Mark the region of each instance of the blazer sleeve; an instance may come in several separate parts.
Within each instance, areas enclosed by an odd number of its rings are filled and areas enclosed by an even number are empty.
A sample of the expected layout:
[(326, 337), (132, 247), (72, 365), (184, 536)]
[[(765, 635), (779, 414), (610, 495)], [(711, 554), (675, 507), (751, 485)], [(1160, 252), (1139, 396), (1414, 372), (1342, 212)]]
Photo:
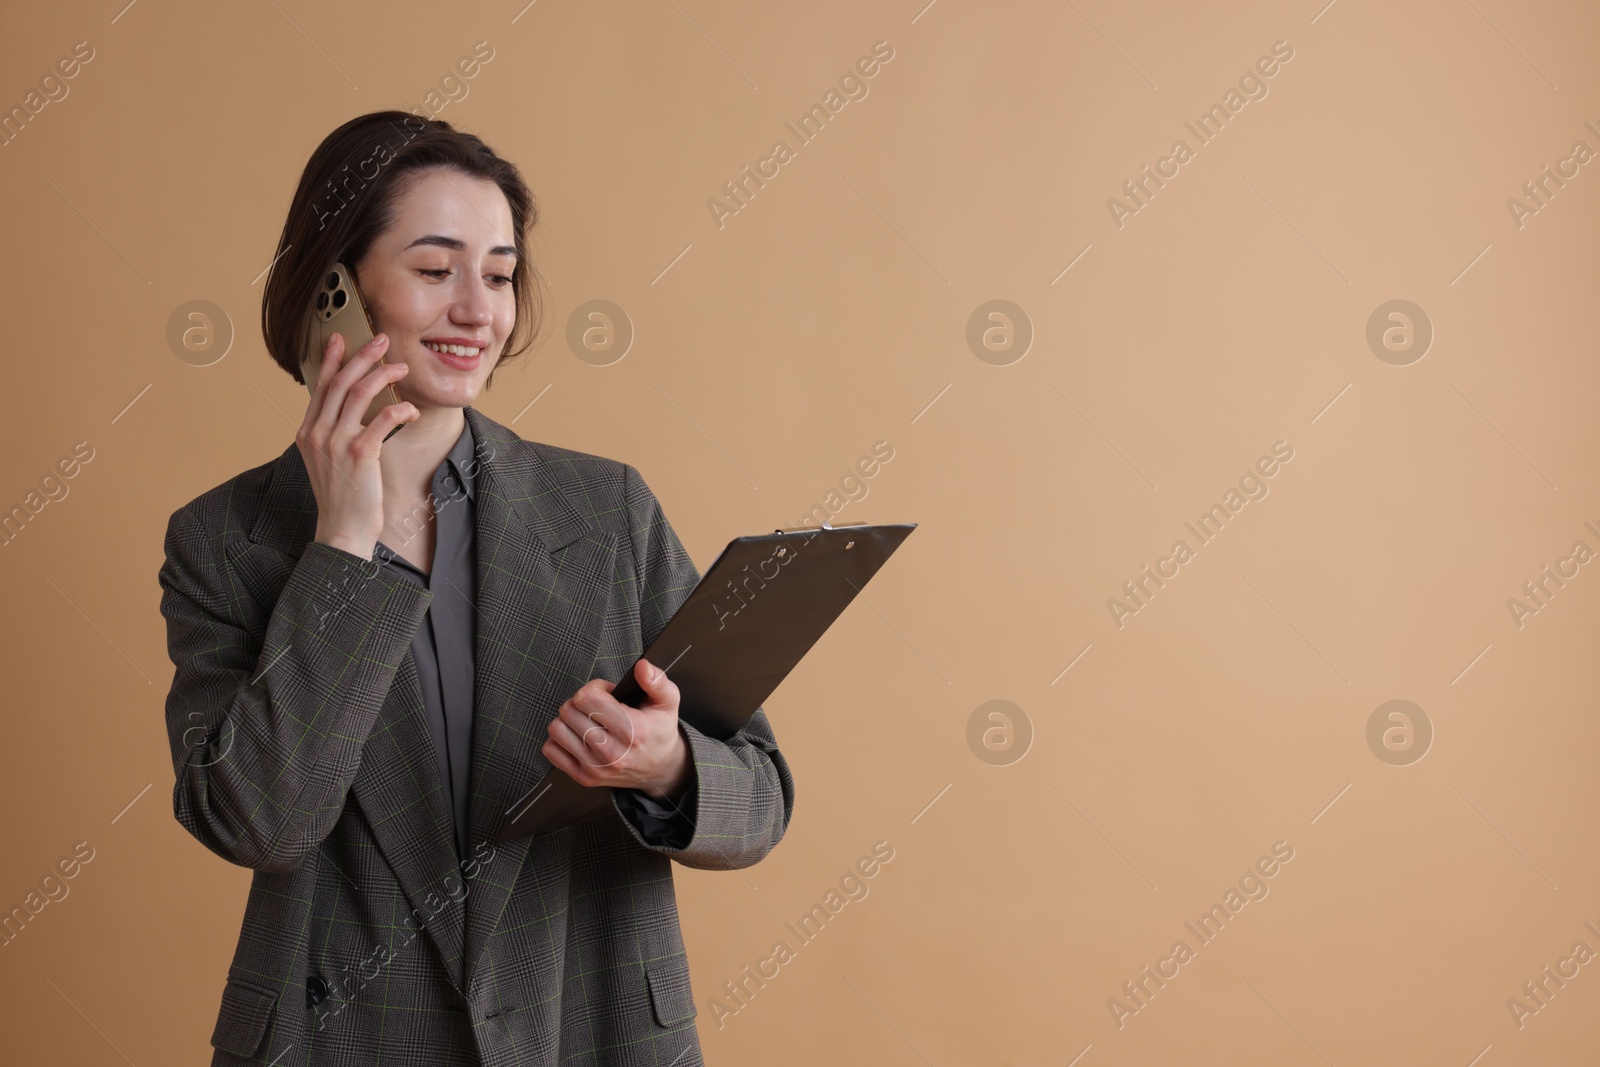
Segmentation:
[[(619, 806), (618, 813), (639, 843), (690, 867), (705, 869), (736, 869), (754, 865), (777, 845), (784, 835), (793, 811), (794, 783), (786, 759), (780, 751), (763, 708), (758, 708), (744, 728), (726, 741), (712, 738), (680, 719), (679, 725), (688, 742), (694, 766), (692, 805), (680, 799), (679, 806), (691, 814), (692, 833), (685, 844), (649, 841)], [(697, 584), (699, 572), (663, 513), (660, 503), (634, 467), (625, 464), (624, 489), (639, 587), (642, 648), (647, 648)]]
[(253, 635), (238, 619), (241, 592), (219, 541), (213, 539), (191, 505), (172, 515), (165, 539), (166, 558), (159, 573), (169, 652), (176, 670), (164, 709), (176, 777), (173, 798), (176, 820), (210, 850), (232, 863), (257, 870), (292, 871), (326, 838), (341, 815), (368, 736), (399, 665), (425, 615), (433, 593), (353, 554), (316, 541), (309, 542), (272, 608), (262, 636)]

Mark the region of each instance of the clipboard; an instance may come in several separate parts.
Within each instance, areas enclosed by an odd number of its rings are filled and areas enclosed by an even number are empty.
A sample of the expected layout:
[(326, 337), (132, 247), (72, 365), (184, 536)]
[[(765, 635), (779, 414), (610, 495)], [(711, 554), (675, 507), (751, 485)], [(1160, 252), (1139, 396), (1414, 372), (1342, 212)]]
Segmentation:
[[(679, 718), (714, 739), (727, 740), (739, 731), (910, 534), (917, 523), (837, 526), (822, 525), (735, 538), (730, 541), (641, 657), (666, 670), (680, 692)], [(614, 810), (610, 787), (584, 787), (553, 766), (508, 812), (512, 817), (493, 842), (553, 832)], [(646, 700), (630, 666), (611, 694), (621, 703), (637, 708)]]

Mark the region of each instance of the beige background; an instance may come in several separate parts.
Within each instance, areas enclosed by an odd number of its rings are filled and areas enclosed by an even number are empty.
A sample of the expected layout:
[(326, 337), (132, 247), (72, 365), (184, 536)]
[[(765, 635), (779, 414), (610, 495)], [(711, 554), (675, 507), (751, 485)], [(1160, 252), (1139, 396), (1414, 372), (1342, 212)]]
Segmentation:
[[(896, 453), (839, 519), (921, 524), (904, 548), (766, 706), (799, 783), (794, 819), (780, 848), (743, 874), (675, 870), (707, 1062), (939, 1064), (1575, 1064), (1592, 1062), (1600, 1028), (1600, 964), (1589, 963), (1519, 1029), (1506, 1002), (1582, 941), (1600, 953), (1595, 756), (1600, 567), (1589, 564), (1519, 630), (1506, 602), (1580, 540), (1600, 552), (1595, 292), (1600, 163), (1590, 163), (1519, 229), (1505, 202), (1582, 140), (1600, 151), (1596, 11), (1580, 2), (1038, 3), (585, 3), (188, 5), (115, 1), (13, 12), (1, 48), (7, 109), (81, 39), (96, 56), (1, 154), (9, 392), (0, 504), (9, 511), (81, 440), (95, 456), (0, 554), (7, 698), (0, 909), (19, 907), (54, 863), (88, 840), (95, 857), (0, 955), (0, 1061), (91, 1064), (203, 1063), (249, 882), (177, 826), (162, 705), (171, 676), (156, 580), (166, 519), (179, 505), (287, 446), (307, 398), (263, 353), (259, 288), (303, 162), (326, 132), (364, 110), (414, 106), (481, 39), (496, 56), (438, 116), (473, 130), (522, 167), (545, 213), (535, 241), (552, 309), (538, 353), (499, 377), (482, 410), (526, 436), (635, 463), (703, 569), (730, 536), (795, 524), (880, 439)], [(1121, 630), (1105, 605), (1280, 439), (1295, 458)], [(1121, 229), (1105, 202), (1176, 139), (1280, 39), (1295, 57)], [(895, 859), (721, 1028), (714, 1000), (880, 839)], [(596, 368), (567, 348), (566, 319), (591, 298), (625, 308), (637, 335), (624, 359)], [(168, 316), (196, 298), (222, 306), (237, 333), (225, 359), (196, 368), (167, 347)], [(1368, 349), (1367, 318), (1393, 298), (1419, 304), (1436, 332), (1422, 360), (1394, 367)], [(1017, 303), (1037, 334), (1023, 359), (996, 367), (967, 347), (967, 318), (992, 298)], [(1414, 701), (1436, 734), (1424, 759), (1396, 767), (1368, 748), (1367, 720), (1389, 699)], [(1021, 761), (993, 767), (968, 747), (968, 720), (997, 698), (1019, 705), (1034, 734)], [(895, 56), (808, 146), (784, 130), (881, 39)], [(1280, 840), (1295, 854), (1209, 946), (1184, 930)], [(782, 137), (797, 156), (720, 230), (705, 202)], [(1106, 1002), (1182, 938), (1195, 957), (1120, 1029)]]

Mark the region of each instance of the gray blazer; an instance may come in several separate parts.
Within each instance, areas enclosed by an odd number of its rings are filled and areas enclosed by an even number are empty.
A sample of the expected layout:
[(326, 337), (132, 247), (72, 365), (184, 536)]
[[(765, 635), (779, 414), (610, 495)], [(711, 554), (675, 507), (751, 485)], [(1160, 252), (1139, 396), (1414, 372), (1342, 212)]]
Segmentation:
[(700, 575), (636, 468), (613, 460), (526, 440), (468, 406), (481, 461), (476, 515), (478, 602), (469, 858), (459, 863), (410, 647), (433, 593), (350, 553), (313, 541), (318, 508), (297, 446), (205, 493), (171, 516), (159, 578), (175, 677), (164, 709), (176, 776), (175, 818), (212, 852), (255, 873), (213, 1037), (213, 1064), (642, 1065), (681, 1067), (702, 1063), (670, 861), (708, 870), (752, 866), (780, 842), (793, 811), (793, 780), (762, 709), (727, 743), (685, 725), (697, 775), (696, 831), (685, 849), (649, 845), (620, 812), (535, 840), (489, 843), (549, 764), (539, 751), (560, 705), (593, 676), (618, 681), (694, 587)]

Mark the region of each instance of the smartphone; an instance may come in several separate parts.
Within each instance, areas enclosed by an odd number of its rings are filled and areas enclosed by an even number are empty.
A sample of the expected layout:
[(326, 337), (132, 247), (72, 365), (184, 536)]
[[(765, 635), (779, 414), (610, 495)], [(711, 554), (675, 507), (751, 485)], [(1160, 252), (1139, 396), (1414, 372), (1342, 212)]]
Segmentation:
[[(343, 263), (336, 263), (322, 280), (313, 302), (311, 328), (301, 362), (302, 375), (309, 391), (314, 391), (326, 347), (332, 335), (337, 332), (343, 337), (345, 361), (374, 338), (371, 321), (352, 274)], [(361, 420), (363, 426), (369, 425), (384, 407), (403, 402), (390, 382), (376, 394)], [(386, 436), (386, 440), (405, 426), (403, 422)], [(388, 361), (380, 355), (379, 366)]]

